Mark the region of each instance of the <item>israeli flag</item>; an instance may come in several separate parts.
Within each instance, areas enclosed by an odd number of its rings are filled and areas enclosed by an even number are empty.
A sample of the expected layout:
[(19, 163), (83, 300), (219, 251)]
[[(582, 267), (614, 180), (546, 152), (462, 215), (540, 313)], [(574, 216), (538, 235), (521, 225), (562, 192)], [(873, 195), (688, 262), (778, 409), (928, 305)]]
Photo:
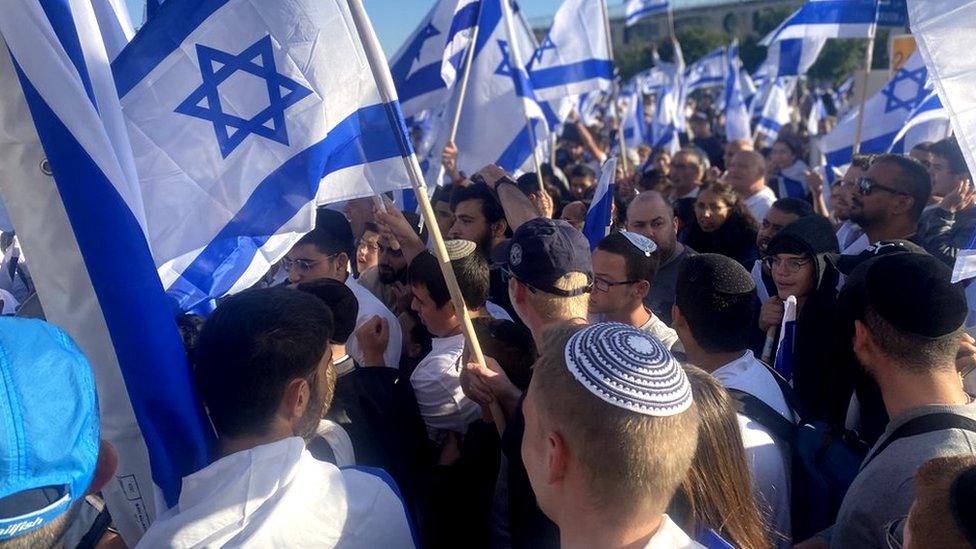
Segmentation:
[(684, 76), (684, 84), (686, 96), (696, 90), (711, 87), (722, 86), (726, 81), (728, 58), (724, 47), (720, 47), (705, 55), (686, 69)]
[[(807, 0), (802, 7), (797, 10), (778, 27), (769, 38), (769, 44), (778, 40), (797, 38), (866, 38), (873, 35), (881, 12), (878, 5), (890, 3), (883, 0)], [(883, 18), (883, 25), (894, 26), (895, 21), (887, 16)], [(888, 13), (887, 8), (884, 13)]]
[(637, 90), (631, 90), (620, 98), (626, 102), (621, 122), (622, 126), (622, 131), (627, 148), (635, 149), (648, 142), (647, 124), (645, 118), (645, 114), (643, 97)]
[(665, 89), (658, 97), (654, 115), (651, 126), (651, 147), (655, 150), (666, 150), (673, 154), (680, 150), (679, 131), (679, 123), (683, 123), (684, 119), (681, 98), (680, 83)]
[[(26, 255), (30, 257), (32, 276), (47, 319), (67, 330), (89, 359), (95, 372), (101, 415), (101, 437), (115, 445), (119, 460), (115, 478), (101, 490), (126, 544), (133, 547), (156, 515), (177, 501), (182, 477), (208, 464), (212, 433), (197, 399), (171, 305), (163, 291), (146, 232), (147, 220), (140, 187), (160, 182), (140, 180), (119, 96), (109, 63), (109, 52), (91, 3), (44, 0), (25, 0), (6, 4), (0, 23), (0, 158), (0, 190)], [(170, 209), (185, 224), (197, 224), (201, 219)], [(161, 94), (172, 82), (161, 78), (155, 89)]]
[[(864, 108), (864, 120), (860, 150), (861, 154), (873, 154), (884, 153), (889, 149), (915, 109), (931, 92), (927, 87), (928, 71), (920, 54), (915, 52), (880, 91), (866, 101)], [(858, 109), (854, 108), (840, 121), (833, 131), (823, 137), (821, 143), (828, 165), (836, 167), (846, 166), (851, 160), (857, 124)]]
[(450, 87), (456, 77), (458, 68), (462, 66), (465, 51), (477, 19), (479, 1), (474, 0), (438, 0), (390, 61), (390, 68), (405, 117), (410, 119), (427, 109), (434, 108), (448, 99)]
[(807, 121), (807, 131), (809, 135), (814, 136), (819, 135), (819, 127), (820, 121), (824, 119), (827, 115), (826, 109), (821, 96), (818, 93), (816, 99), (811, 106), (810, 112)]
[(128, 11), (123, 0), (91, 0), (93, 10), (106, 50), (109, 60), (113, 60), (131, 40), (135, 33)]
[(608, 25), (605, 20), (605, 0), (565, 0), (556, 13), (550, 30), (528, 63), (532, 81), (537, 97), (544, 100), (557, 99), (597, 90), (610, 90), (613, 78), (613, 63), (609, 49)]
[[(468, 173), (473, 173), (487, 164), (496, 164), (510, 172), (534, 171), (532, 158), (539, 144), (547, 141), (547, 120), (542, 106), (536, 101), (525, 67), (519, 67), (512, 54), (513, 47), (518, 49), (518, 60), (528, 60), (536, 50), (534, 39), (523, 24), (513, 24), (514, 46), (509, 38), (503, 14), (502, 0), (483, 0), (475, 52), (456, 140), (459, 151), (458, 168)], [(532, 128), (526, 125), (526, 111), (531, 118)]]
[(591, 251), (608, 235), (612, 224), (612, 211), (615, 188), (615, 180), (617, 157), (611, 157), (602, 165), (599, 179), (592, 202), (584, 219), (583, 232), (589, 242)]
[(936, 142), (949, 136), (951, 130), (949, 114), (943, 106), (936, 92), (932, 90), (927, 97), (918, 104), (913, 110), (905, 124), (895, 137), (893, 143), (888, 152), (899, 154), (903, 154), (911, 150), (918, 142)]
[[(976, 14), (976, 5), (968, 1), (956, 0), (940, 0), (921, 2), (909, 0), (908, 6), (912, 31), (918, 45), (918, 54), (924, 61), (930, 72), (930, 77), (941, 103), (948, 114), (951, 127), (958, 141), (971, 173), (976, 173), (976, 112), (972, 90), (972, 75), (976, 70), (976, 61), (971, 54), (969, 42), (972, 34), (972, 22)], [(953, 283), (976, 276), (976, 232), (967, 247), (959, 250), (953, 272)], [(967, 294), (971, 310), (969, 326), (973, 324), (976, 299), (976, 286), (970, 282)], [(922, 104), (932, 101), (930, 96)]]
[(645, 18), (659, 13), (666, 12), (669, 8), (669, 0), (629, 0), (626, 7), (626, 11), (625, 26), (631, 26)]
[(752, 134), (750, 126), (750, 115), (743, 94), (741, 78), (741, 62), (739, 58), (737, 41), (733, 41), (729, 48), (726, 58), (727, 67), (726, 71), (724, 100), (726, 137), (728, 141), (739, 140), (751, 140)]
[(786, 89), (787, 85), (784, 78), (777, 78), (772, 87), (761, 114), (757, 128), (757, 132), (764, 136), (767, 144), (775, 141), (782, 127), (790, 122), (791, 112)]
[(789, 296), (784, 303), (784, 315), (781, 325), (779, 341), (774, 362), (774, 370), (788, 381), (792, 380), (794, 369), (794, 362), (796, 331), (797, 301), (794, 296)]
[(826, 43), (826, 38), (816, 37), (814, 38), (793, 38), (776, 40), (769, 47), (765, 64), (769, 65), (769, 73), (778, 77), (793, 76), (803, 76), (816, 61)]

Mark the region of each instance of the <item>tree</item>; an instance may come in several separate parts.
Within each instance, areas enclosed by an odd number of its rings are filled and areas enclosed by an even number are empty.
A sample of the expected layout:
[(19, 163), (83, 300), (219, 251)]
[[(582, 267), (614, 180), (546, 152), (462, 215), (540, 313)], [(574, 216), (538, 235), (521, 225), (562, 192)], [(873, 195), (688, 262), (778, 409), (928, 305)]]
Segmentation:
[(715, 28), (699, 25), (681, 25), (676, 30), (677, 37), (680, 43), (685, 60), (690, 63), (702, 57), (718, 47), (726, 46), (730, 41), (730, 36), (723, 31)]
[(614, 59), (615, 65), (622, 79), (627, 80), (637, 73), (652, 66), (653, 62), (653, 52), (656, 45), (652, 42), (630, 42), (625, 44), (614, 47)]

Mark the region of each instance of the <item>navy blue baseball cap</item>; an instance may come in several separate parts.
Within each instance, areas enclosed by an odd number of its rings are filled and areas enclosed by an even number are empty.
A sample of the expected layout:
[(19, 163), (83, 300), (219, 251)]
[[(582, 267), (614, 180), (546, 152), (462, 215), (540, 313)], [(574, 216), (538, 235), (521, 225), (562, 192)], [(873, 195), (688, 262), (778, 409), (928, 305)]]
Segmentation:
[(93, 374), (88, 361), (68, 336), (58, 328), (44, 321), (5, 317), (0, 319), (0, 456), (0, 541), (12, 539), (43, 527), (66, 512), (74, 502), (84, 497), (94, 476), (100, 447), (98, 404)]
[[(590, 292), (593, 278), (590, 247), (586, 238), (566, 221), (538, 217), (522, 224), (514, 233), (509, 250), (507, 270), (513, 276), (527, 285), (543, 292), (564, 297), (571, 297)], [(554, 285), (562, 277), (573, 272), (585, 273), (588, 283), (583, 287), (567, 290), (558, 288)]]

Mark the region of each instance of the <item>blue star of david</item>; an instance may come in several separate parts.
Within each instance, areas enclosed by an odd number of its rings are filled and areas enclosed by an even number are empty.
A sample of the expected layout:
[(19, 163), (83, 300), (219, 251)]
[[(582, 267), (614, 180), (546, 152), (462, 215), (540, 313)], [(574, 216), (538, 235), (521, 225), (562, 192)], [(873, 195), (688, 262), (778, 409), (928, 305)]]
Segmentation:
[(546, 37), (540, 46), (533, 55), (532, 64), (539, 63), (543, 62), (543, 57), (546, 51), (552, 50), (556, 50), (557, 46), (553, 42), (549, 36)]
[[(286, 128), (284, 110), (309, 95), (312, 91), (276, 71), (271, 38), (269, 34), (253, 44), (236, 56), (197, 43), (198, 62), (203, 82), (175, 110), (175, 112), (212, 122), (221, 153), (224, 159), (250, 134), (255, 134), (285, 145), (289, 144)], [(270, 104), (248, 120), (223, 111), (218, 86), (238, 71), (243, 71), (265, 80)]]
[(507, 41), (501, 40), (496, 40), (498, 46), (502, 55), (502, 60), (494, 72), (494, 74), (508, 77), (512, 77), (512, 71)]
[[(924, 66), (914, 70), (899, 70), (888, 85), (882, 90), (882, 94), (886, 97), (885, 114), (899, 109), (904, 109), (909, 112), (913, 110), (918, 103), (927, 95), (925, 88), (925, 84), (927, 76), (927, 70)], [(906, 97), (899, 97), (897, 94), (898, 84), (903, 81), (910, 81), (914, 83), (916, 87), (914, 92), (910, 95)]]

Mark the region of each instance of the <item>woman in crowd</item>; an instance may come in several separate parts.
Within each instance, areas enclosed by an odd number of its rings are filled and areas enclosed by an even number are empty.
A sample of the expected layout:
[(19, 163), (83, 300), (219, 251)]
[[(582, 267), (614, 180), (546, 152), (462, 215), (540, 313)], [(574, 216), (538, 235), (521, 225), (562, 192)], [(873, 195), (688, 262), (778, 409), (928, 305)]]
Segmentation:
[(809, 192), (805, 180), (806, 172), (810, 170), (809, 166), (803, 161), (804, 148), (802, 143), (796, 136), (783, 134), (773, 144), (769, 154), (769, 168), (771, 172), (769, 182), (771, 187), (779, 198), (789, 197), (793, 198), (808, 199)]
[(792, 371), (779, 371), (786, 379), (791, 379), (804, 419), (819, 419), (842, 425), (853, 386), (851, 375), (835, 365), (839, 364), (835, 326), (837, 290), (839, 273), (825, 255), (838, 252), (838, 245), (831, 223), (820, 215), (800, 219), (788, 225), (771, 240), (767, 248), (767, 262), (778, 293), (763, 304), (758, 327), (765, 332), (780, 327), (784, 314), (786, 301), (791, 295), (797, 299), (796, 331), (793, 350)]
[(717, 253), (733, 258), (748, 269), (752, 267), (758, 256), (756, 245), (758, 226), (741, 198), (726, 182), (714, 182), (702, 188), (694, 204), (695, 216), (687, 229), (684, 243), (699, 253)]
[(694, 366), (686, 365), (684, 369), (691, 384), (693, 396), (701, 420), (698, 437), (698, 447), (690, 472), (672, 501), (668, 514), (687, 533), (707, 547), (720, 546), (710, 543), (717, 535), (733, 546), (744, 549), (766, 548), (770, 545), (751, 485), (750, 474), (742, 444), (736, 413), (731, 396), (714, 377)]

